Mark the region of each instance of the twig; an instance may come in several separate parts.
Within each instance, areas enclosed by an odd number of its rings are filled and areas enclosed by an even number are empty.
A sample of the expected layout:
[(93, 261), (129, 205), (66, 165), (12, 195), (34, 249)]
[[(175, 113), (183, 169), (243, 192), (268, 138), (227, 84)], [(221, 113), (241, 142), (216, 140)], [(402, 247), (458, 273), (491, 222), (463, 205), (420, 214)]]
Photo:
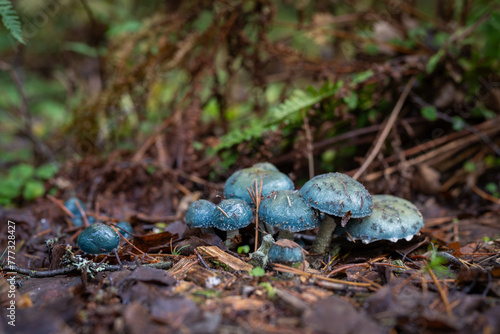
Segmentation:
[(154, 261), (158, 261), (145, 252), (141, 250), (134, 245), (117, 230), (117, 227), (120, 228), (114, 224), (111, 225), (113, 225), (112, 228), (116, 231), (114, 232), (118, 233), (121, 238), (127, 243), (139, 252), (144, 256), (149, 258)]
[[(457, 151), (470, 144), (476, 142), (481, 139), (475, 135), (472, 134), (457, 140), (452, 141), (440, 147), (433, 150), (417, 156), (414, 158), (407, 160), (407, 165), (412, 166), (417, 165), (424, 162), (428, 162), (430, 165), (429, 160), (434, 159), (433, 163), (435, 164), (439, 162), (447, 159), (451, 156), (455, 155)], [(378, 171), (371, 173), (364, 178), (365, 181), (372, 181), (377, 179), (383, 175), (391, 174), (397, 171), (399, 167), (397, 166), (391, 166), (382, 171)], [(484, 132), (493, 134), (499, 131), (499, 129), (494, 127)]]
[(448, 299), (445, 292), (441, 286), (431, 267), (429, 266), (425, 260), (424, 261), (424, 262), (430, 275), (431, 276), (433, 281), (437, 288), (443, 302), (448, 316), (452, 316), (452, 310)]
[(358, 179), (361, 175), (368, 167), (380, 150), (397, 118), (398, 115), (412, 87), (416, 78), (415, 76), (410, 79), (405, 87), (390, 116), (381, 134), (372, 150), (367, 158), (362, 165), (353, 176), (354, 179)]
[(74, 214), (69, 210), (66, 207), (62, 202), (51, 195), (49, 194), (47, 194), (47, 198), (50, 200), (57, 206), (67, 214), (71, 218), (75, 218)]
[[(467, 123), (464, 123), (464, 129), (476, 135), (498, 155), (500, 156), (500, 147), (489, 138), (488, 135), (472, 126)], [(438, 110), (435, 106), (427, 102), (415, 93), (411, 92), (410, 96), (414, 102), (422, 107), (432, 107)], [(454, 119), (450, 116), (443, 112), (437, 110), (437, 117), (451, 124), (453, 123)]]
[(313, 140), (310, 127), (309, 124), (308, 118), (306, 112), (302, 109), (302, 113), (306, 138), (306, 146), (308, 163), (309, 173), (309, 177), (310, 179), (314, 177), (315, 173), (314, 172), (314, 162), (313, 151), (314, 149), (313, 144)]
[(310, 273), (284, 265), (277, 263), (273, 265), (273, 269), (277, 271), (291, 273), (307, 277), (314, 277), (314, 278), (334, 283), (363, 287), (368, 287), (373, 285), (369, 283), (352, 282), (336, 279), (330, 278), (320, 275)]
[(84, 226), (87, 227), (90, 225), (88, 221), (87, 216), (85, 211), (82, 207), (79, 201), (75, 201), (76, 205), (82, 217), (84, 222)]
[(254, 179), (255, 185), (255, 190), (253, 187), (249, 188), (247, 188), (248, 193), (249, 191), (250, 196), (256, 207), (255, 229), (255, 239), (254, 252), (257, 251), (258, 245), (258, 224), (259, 222), (258, 217), (260, 204), (261, 200), (263, 183), (263, 179), (260, 179), (260, 188), (257, 184), (257, 179)]
[(482, 198), (490, 201), (496, 204), (500, 204), (500, 199), (497, 198), (487, 193), (475, 185), (472, 188), (473, 191)]
[(205, 268), (210, 270), (213, 269), (209, 267), (206, 263), (203, 258), (195, 248), (194, 251), (196, 255), (202, 264)]
[[(66, 275), (74, 272), (78, 272), (79, 270), (77, 266), (73, 266), (52, 270), (43, 271), (39, 270), (33, 270), (16, 266), (7, 266), (3, 267), (2, 271), (7, 274), (12, 273), (27, 275), (33, 278), (40, 278), (53, 277), (59, 275)], [(157, 269), (168, 269), (172, 266), (172, 262), (168, 261), (169, 262), (162, 262), (140, 265), (126, 265), (122, 266), (118, 265), (113, 265), (105, 264), (101, 265), (104, 271), (118, 271), (124, 269), (133, 270), (140, 266), (156, 268)]]

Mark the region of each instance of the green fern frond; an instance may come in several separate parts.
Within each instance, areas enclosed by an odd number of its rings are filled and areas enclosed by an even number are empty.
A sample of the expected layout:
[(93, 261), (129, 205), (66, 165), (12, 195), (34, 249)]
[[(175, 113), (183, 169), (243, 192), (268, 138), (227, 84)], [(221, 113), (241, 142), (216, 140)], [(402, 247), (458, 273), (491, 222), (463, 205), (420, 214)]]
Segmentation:
[(276, 130), (278, 124), (288, 119), (296, 119), (301, 117), (301, 111), (305, 109), (313, 107), (317, 103), (327, 98), (334, 96), (343, 85), (343, 81), (338, 81), (332, 84), (329, 81), (318, 90), (311, 87), (306, 90), (295, 90), (290, 97), (280, 104), (274, 107), (270, 108), (265, 117), (257, 120), (245, 128), (241, 128), (235, 129), (222, 136), (220, 144), (215, 149), (216, 152), (224, 149), (229, 148), (242, 142), (251, 140), (259, 137), (267, 131), (271, 131)]
[(21, 23), (19, 17), (16, 12), (13, 8), (11, 2), (8, 0), (0, 0), (0, 16), (4, 25), (10, 32), (13, 37), (18, 41), (23, 44), (25, 43), (22, 36), (22, 32)]

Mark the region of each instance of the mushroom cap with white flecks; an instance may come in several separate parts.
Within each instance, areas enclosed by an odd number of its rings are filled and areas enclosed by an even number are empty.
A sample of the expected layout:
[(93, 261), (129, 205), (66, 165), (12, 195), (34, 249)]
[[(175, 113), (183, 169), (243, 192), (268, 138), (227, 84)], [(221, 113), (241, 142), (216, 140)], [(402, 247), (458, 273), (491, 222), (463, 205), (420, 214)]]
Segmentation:
[(350, 212), (352, 218), (359, 218), (369, 216), (372, 212), (373, 208), (372, 197), (362, 184), (347, 175), (340, 173), (328, 173), (316, 176), (304, 184), (300, 191), (307, 203), (312, 207), (327, 214), (339, 217), (343, 217), (346, 213)]
[(321, 221), (319, 213), (307, 204), (298, 190), (279, 190), (274, 192), (261, 201), (259, 209), (259, 219), (282, 230), (286, 230), (292, 232), (298, 232), (313, 229), (319, 225)]
[(115, 249), (119, 244), (120, 238), (117, 232), (111, 227), (107, 225), (100, 223), (96, 223), (89, 226), (82, 231), (79, 236), (77, 240), (78, 247), (84, 252), (90, 254), (105, 254), (109, 253)]
[(389, 240), (393, 242), (402, 239), (411, 240), (419, 231), (424, 225), (424, 220), (422, 215), (416, 206), (407, 200), (391, 195), (373, 195), (374, 210), (371, 216), (358, 219), (351, 219), (345, 228), (338, 226), (334, 234), (345, 236), (350, 240), (360, 240), (365, 243), (368, 243), (380, 240)]
[(276, 242), (271, 246), (269, 250), (268, 255), (270, 261), (276, 263), (290, 263), (301, 262), (304, 260), (303, 249), (298, 244), (293, 241), (286, 239), (281, 239)]
[(255, 168), (263, 170), (279, 172), (278, 168), (272, 164), (268, 162), (261, 162), (253, 165), (252, 168)]
[(188, 226), (195, 228), (208, 228), (213, 226), (213, 216), (216, 209), (216, 205), (206, 200), (201, 199), (191, 203), (186, 213), (185, 220)]
[(236, 198), (244, 200), (252, 206), (254, 206), (253, 201), (247, 189), (255, 188), (255, 181), (257, 181), (257, 187), (260, 187), (261, 181), (262, 179), (262, 186), (261, 195), (265, 197), (269, 195), (273, 191), (290, 189), (294, 189), (293, 181), (286, 175), (280, 172), (272, 165), (268, 163), (261, 163), (256, 166), (239, 170), (232, 174), (227, 180), (224, 187), (224, 198)]
[(251, 222), (253, 218), (253, 213), (251, 208), (248, 203), (243, 200), (239, 199), (227, 199), (222, 201), (217, 205), (213, 215), (213, 227), (223, 231), (236, 230), (248, 226)]

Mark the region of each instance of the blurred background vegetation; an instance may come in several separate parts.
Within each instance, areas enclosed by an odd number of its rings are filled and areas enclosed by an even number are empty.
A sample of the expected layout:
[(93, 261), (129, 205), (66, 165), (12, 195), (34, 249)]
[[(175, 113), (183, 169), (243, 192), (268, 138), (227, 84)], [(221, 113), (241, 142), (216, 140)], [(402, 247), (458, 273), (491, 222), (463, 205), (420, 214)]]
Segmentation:
[[(139, 164), (150, 174), (177, 175), (184, 173), (212, 181), (220, 181), (230, 172), (258, 161), (269, 160), (300, 183), (306, 180), (312, 167), (315, 173), (354, 170), (373, 144), (409, 79), (416, 78), (412, 91), (377, 164), (369, 169), (372, 173), (402, 161), (402, 154), (424, 142), (451, 138), (447, 136), (497, 118), (500, 110), (500, 9), (498, 1), (396, 0), (325, 0), (269, 1), (265, 0), (167, 1), (16, 0), (11, 3), (22, 25), (22, 43), (6, 22), (0, 28), (0, 205), (19, 204), (65, 187), (54, 175), (71, 175), (73, 168), (87, 159), (98, 159), (91, 166), (99, 166), (105, 161)], [(485, 171), (497, 171), (500, 164), (495, 137), (499, 133), (487, 127), (479, 129), (487, 134), (450, 153), (455, 155), (467, 149), (467, 155), (446, 168), (438, 168), (440, 161), (428, 165), (439, 173), (437, 181), (442, 185), (462, 173), (445, 191), (464, 185), (468, 174), (486, 175), (483, 184), (488, 194), (498, 197), (499, 177)], [(391, 185), (399, 191), (410, 192), (411, 186), (398, 187), (414, 174), (406, 168)]]

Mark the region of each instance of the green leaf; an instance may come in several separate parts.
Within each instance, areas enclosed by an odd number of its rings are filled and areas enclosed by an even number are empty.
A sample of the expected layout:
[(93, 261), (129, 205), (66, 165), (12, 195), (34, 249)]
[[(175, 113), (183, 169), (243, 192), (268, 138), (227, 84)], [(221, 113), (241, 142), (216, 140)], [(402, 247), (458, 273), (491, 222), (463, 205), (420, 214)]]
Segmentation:
[(248, 127), (242, 129), (236, 128), (220, 138), (220, 144), (214, 148), (215, 152), (262, 136), (267, 131), (275, 131), (279, 124), (288, 120), (300, 117), (302, 110), (313, 107), (316, 104), (327, 98), (334, 96), (343, 85), (343, 81), (338, 81), (334, 83), (326, 82), (318, 91), (311, 87), (305, 90), (295, 90), (290, 97), (280, 104), (270, 108), (264, 118), (257, 119), (250, 123)]
[(350, 92), (352, 93), (345, 97), (344, 96), (343, 100), (346, 104), (349, 109), (350, 110), (354, 110), (358, 105), (358, 100), (359, 102), (358, 95), (354, 92)]
[(436, 121), (438, 117), (436, 108), (433, 106), (426, 106), (421, 109), (421, 115), (426, 119), (430, 121)]
[(352, 81), (351, 79), (352, 84), (356, 85), (357, 84), (365, 81), (370, 78), (374, 75), (374, 72), (372, 70), (368, 70), (358, 73), (357, 73), (352, 76)]
[(21, 163), (11, 168), (9, 172), (9, 178), (26, 181), (27, 180), (33, 177), (35, 171), (34, 167), (28, 164)]
[(254, 277), (261, 277), (265, 276), (265, 270), (263, 268), (259, 267), (255, 267), (250, 271), (250, 275)]
[(464, 129), (466, 124), (462, 117), (456, 116), (454, 116), (452, 119), (452, 127), (455, 131), (459, 131)]
[(470, 161), (466, 161), (463, 165), (463, 168), (468, 172), (474, 172), (476, 169), (476, 164), (474, 162)]
[(485, 185), (485, 190), (492, 194), (493, 196), (498, 198), (499, 196), (499, 189), (497, 185), (493, 182), (490, 182)]
[(250, 249), (250, 246), (249, 245), (245, 245), (243, 246), (239, 246), (237, 250), (238, 254), (249, 253)]
[(25, 44), (24, 40), (23, 40), (21, 23), (19, 17), (16, 12), (13, 8), (11, 2), (8, 0), (0, 0), (0, 16), (4, 25), (10, 32), (13, 37), (20, 43)]
[(52, 178), (57, 172), (59, 168), (58, 167), (57, 165), (49, 163), (50, 164), (45, 164), (37, 168), (36, 173), (35, 171), (35, 176), (43, 180), (48, 180)]
[(443, 56), (444, 55), (444, 51), (445, 50), (441, 49), (440, 50), (430, 57), (426, 65), (426, 70), (428, 74), (432, 73), (436, 69), (437, 65)]
[(45, 188), (43, 182), (38, 180), (31, 180), (26, 183), (26, 184), (23, 191), (23, 197), (27, 200), (33, 200), (41, 196), (45, 193)]
[(6, 178), (8, 179), (0, 180), (0, 198), (9, 199), (13, 199), (17, 197), (21, 194), (21, 190), (24, 183), (23, 180), (16, 179), (12, 178)]

